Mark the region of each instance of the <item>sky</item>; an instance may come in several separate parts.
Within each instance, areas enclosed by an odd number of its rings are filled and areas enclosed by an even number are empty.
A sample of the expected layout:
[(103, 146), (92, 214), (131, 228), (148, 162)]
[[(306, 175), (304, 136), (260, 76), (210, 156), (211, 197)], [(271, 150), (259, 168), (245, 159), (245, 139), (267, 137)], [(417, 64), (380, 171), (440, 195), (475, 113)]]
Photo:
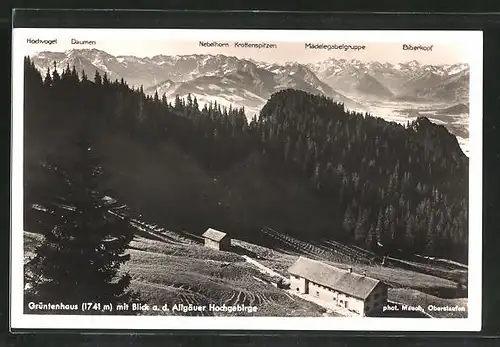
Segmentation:
[[(62, 51), (83, 48), (96, 48), (114, 55), (130, 55), (141, 57), (160, 55), (209, 54), (220, 54), (273, 63), (283, 63), (291, 61), (303, 63), (313, 63), (331, 58), (357, 59), (363, 61), (374, 61), (395, 63), (416, 60), (424, 64), (441, 64), (468, 63), (472, 52), (465, 38), (461, 38), (458, 34), (447, 40), (430, 34), (408, 37), (403, 36), (391, 38), (391, 35), (352, 35), (352, 31), (347, 38), (339, 35), (311, 34), (288, 32), (281, 36), (276, 34), (263, 35), (262, 31), (245, 32), (238, 37), (238, 31), (234, 30), (230, 33), (211, 32), (206, 30), (197, 32), (170, 34), (164, 31), (159, 35), (151, 35), (152, 31), (142, 35), (137, 31), (108, 32), (86, 31), (71, 32), (62, 30), (44, 33), (42, 28), (25, 34), (23, 38), (23, 50), (29, 55), (41, 51)], [(359, 51), (304, 49), (305, 42), (314, 43), (364, 45), (367, 49)], [(244, 48), (233, 48), (234, 41), (258, 43), (264, 42), (277, 44), (277, 48), (272, 49)], [(58, 43), (54, 45), (31, 45), (24, 42), (26, 37), (45, 39), (57, 38)], [(432, 45), (432, 51), (411, 51), (402, 49), (403, 44), (420, 45)], [(198, 41), (209, 41), (228, 42), (231, 47), (201, 47)], [(72, 38), (79, 40), (94, 40), (96, 45), (75, 45), (70, 43)]]

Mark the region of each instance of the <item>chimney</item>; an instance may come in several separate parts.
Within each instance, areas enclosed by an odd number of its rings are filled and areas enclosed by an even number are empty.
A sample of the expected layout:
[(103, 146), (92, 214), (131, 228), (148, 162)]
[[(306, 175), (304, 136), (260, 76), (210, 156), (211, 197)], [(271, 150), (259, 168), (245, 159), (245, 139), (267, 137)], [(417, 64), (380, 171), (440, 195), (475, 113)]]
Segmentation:
[(352, 267), (348, 267), (347, 270), (349, 273), (352, 273)]

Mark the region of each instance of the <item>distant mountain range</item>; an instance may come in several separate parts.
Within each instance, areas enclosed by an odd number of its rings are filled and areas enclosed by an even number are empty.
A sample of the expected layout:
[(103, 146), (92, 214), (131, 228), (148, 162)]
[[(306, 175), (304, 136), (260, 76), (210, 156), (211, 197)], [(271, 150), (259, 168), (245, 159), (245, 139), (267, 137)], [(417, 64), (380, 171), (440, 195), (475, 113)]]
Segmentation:
[(375, 62), (364, 62), (357, 60), (348, 60), (331, 58), (318, 63), (307, 65), (318, 77), (330, 85), (349, 95), (353, 94), (384, 99), (389, 98), (400, 99), (412, 101), (433, 101), (449, 103), (467, 103), (469, 91), (469, 65), (463, 63), (434, 65), (422, 64), (415, 60), (405, 63), (396, 64)]
[(97, 71), (102, 74), (106, 73), (110, 80), (123, 78), (129, 85), (138, 86), (142, 85), (146, 93), (151, 94), (157, 92), (160, 96), (164, 94), (171, 100), (177, 95), (184, 97), (189, 93), (196, 96), (200, 105), (213, 101), (228, 106), (244, 107), (248, 118), (259, 113), (261, 108), (272, 93), (282, 89), (292, 88), (316, 94), (323, 94), (345, 104), (348, 109), (365, 112), (371, 109), (355, 100), (372, 99), (388, 100), (431, 101), (445, 102), (451, 105), (461, 102), (468, 103), (468, 89), (469, 67), (465, 64), (441, 65), (424, 65), (415, 61), (397, 64), (374, 62), (367, 63), (356, 60), (330, 59), (314, 64), (285, 63), (281, 65), (237, 58), (232, 56), (216, 55), (185, 55), (177, 56), (159, 55), (151, 57), (115, 56), (98, 49), (76, 49), (63, 52), (41, 52), (31, 57), (35, 64), (42, 71), (52, 68), (54, 61), (58, 70), (74, 65), (78, 71), (84, 70), (90, 77)]

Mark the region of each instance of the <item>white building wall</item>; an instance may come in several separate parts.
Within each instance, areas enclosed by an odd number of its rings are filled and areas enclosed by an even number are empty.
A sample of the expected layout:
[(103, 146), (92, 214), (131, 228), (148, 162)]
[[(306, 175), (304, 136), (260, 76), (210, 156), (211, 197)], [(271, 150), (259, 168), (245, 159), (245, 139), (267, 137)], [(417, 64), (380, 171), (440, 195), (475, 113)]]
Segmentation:
[(336, 295), (336, 293), (330, 288), (323, 286), (320, 285), (313, 282), (309, 282), (309, 294), (318, 298), (326, 301), (333, 302)]
[(220, 249), (219, 243), (215, 241), (211, 240), (207, 238), (205, 238), (205, 245), (206, 247), (218, 250)]
[(290, 275), (290, 287), (292, 290), (303, 294), (308, 293), (308, 284), (306, 279), (292, 275)]
[(347, 299), (348, 301), (348, 303), (347, 308), (351, 311), (361, 316), (364, 316), (364, 308), (365, 302), (362, 300), (357, 298), (351, 297)]
[(312, 296), (341, 308), (347, 309), (358, 315), (364, 315), (364, 301), (362, 300), (334, 290), (329, 287), (323, 286), (319, 284), (305, 280), (299, 277), (291, 276), (290, 279), (291, 289), (298, 292), (303, 293), (308, 289), (308, 294)]
[(307, 293), (312, 296), (341, 307), (361, 316), (367, 316), (380, 311), (387, 301), (387, 287), (384, 283), (379, 284), (365, 300), (353, 297), (341, 292), (336, 291), (331, 288), (312, 282), (311, 282), (304, 278), (290, 275), (290, 289), (303, 294)]

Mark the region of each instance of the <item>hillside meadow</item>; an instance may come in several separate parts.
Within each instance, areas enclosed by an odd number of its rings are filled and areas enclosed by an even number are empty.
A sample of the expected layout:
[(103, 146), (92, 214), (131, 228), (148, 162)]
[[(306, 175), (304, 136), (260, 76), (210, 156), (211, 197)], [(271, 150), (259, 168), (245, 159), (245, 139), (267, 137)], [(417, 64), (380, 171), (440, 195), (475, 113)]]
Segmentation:
[[(263, 275), (240, 255), (232, 252), (212, 250), (192, 241), (177, 241), (176, 233), (168, 231), (158, 238), (154, 239), (138, 236), (131, 242), (129, 252), (132, 258), (121, 268), (132, 276), (131, 288), (139, 292), (143, 301), (150, 305), (177, 304), (192, 305), (256, 305), (259, 311), (246, 315), (263, 316), (300, 316), (315, 317), (336, 315), (318, 305), (288, 294), (284, 291), (261, 281)], [(405, 304), (427, 306), (431, 304), (438, 306), (453, 305), (467, 306), (467, 298), (448, 299), (425, 293), (424, 291), (437, 291), (454, 288), (455, 284), (449, 280), (403, 269), (355, 264), (349, 264), (355, 272), (365, 273), (389, 284), (389, 300)], [(288, 278), (287, 268), (297, 259), (298, 254), (288, 254), (280, 251), (238, 240), (233, 240), (233, 246), (253, 253), (261, 264), (270, 268)], [(32, 255), (36, 246), (42, 239), (39, 234), (24, 232), (25, 259)], [(445, 318), (466, 316), (466, 312), (434, 312), (433, 316)], [(188, 313), (171, 312), (158, 314), (179, 314), (226, 315), (229, 313), (219, 312)], [(333, 265), (345, 268), (347, 264), (329, 263)], [(142, 314), (153, 314), (151, 311)]]
[[(131, 243), (129, 252), (132, 258), (120, 269), (129, 273), (132, 277), (131, 288), (139, 292), (143, 302), (150, 305), (179, 304), (207, 305), (211, 304), (222, 305), (244, 305), (257, 307), (257, 313), (246, 313), (253, 316), (277, 316), (281, 317), (294, 316), (318, 317), (326, 315), (335, 316), (335, 313), (327, 313), (326, 309), (297, 297), (292, 297), (284, 291), (255, 279), (262, 277), (261, 273), (246, 262), (243, 257), (230, 252), (223, 252), (212, 250), (196, 244), (165, 243), (140, 237), (136, 237)], [(35, 247), (42, 240), (39, 234), (25, 232), (25, 251), (28, 256), (33, 253)], [(202, 315), (230, 315), (224, 312), (206, 312)], [(166, 313), (187, 315), (191, 313), (173, 312)], [(142, 314), (152, 314), (150, 311)]]

